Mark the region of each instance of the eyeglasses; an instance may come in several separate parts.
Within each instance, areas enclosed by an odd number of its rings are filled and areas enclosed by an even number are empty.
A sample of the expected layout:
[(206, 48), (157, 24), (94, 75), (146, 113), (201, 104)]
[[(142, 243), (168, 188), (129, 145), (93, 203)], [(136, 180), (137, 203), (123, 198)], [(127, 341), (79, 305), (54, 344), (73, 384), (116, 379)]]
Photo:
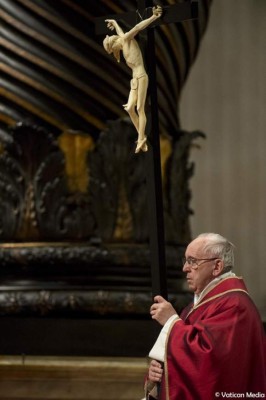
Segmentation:
[(213, 258), (205, 258), (199, 259), (191, 257), (185, 258), (184, 256), (182, 260), (183, 262), (183, 266), (187, 263), (191, 268), (195, 268), (203, 264), (204, 263), (198, 264), (199, 261), (212, 261), (217, 259), (217, 257)]

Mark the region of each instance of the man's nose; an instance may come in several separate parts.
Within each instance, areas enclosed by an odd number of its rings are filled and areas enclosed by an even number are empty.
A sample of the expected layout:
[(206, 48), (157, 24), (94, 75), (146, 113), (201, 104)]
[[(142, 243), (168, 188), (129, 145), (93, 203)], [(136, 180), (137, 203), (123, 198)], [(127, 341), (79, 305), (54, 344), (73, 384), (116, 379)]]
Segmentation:
[(183, 272), (188, 272), (190, 269), (190, 267), (188, 263), (186, 261), (184, 265), (183, 266), (183, 270), (182, 268)]

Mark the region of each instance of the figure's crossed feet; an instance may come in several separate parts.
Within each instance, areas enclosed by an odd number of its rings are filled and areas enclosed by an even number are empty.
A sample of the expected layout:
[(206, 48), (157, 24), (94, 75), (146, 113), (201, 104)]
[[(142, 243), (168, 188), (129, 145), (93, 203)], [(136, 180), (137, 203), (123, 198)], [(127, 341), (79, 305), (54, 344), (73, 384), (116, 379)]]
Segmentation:
[(139, 153), (142, 149), (143, 152), (147, 152), (148, 150), (147, 139), (146, 135), (143, 139), (137, 141), (137, 146), (135, 152), (135, 153)]

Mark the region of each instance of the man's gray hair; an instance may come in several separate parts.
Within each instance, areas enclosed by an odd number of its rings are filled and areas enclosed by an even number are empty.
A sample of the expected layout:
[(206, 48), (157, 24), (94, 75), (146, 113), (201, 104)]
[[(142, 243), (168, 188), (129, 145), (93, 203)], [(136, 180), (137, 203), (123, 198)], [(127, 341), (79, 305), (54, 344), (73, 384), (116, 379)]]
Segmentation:
[(224, 261), (224, 269), (231, 270), (234, 266), (234, 244), (229, 241), (224, 237), (219, 234), (215, 233), (202, 233), (196, 238), (200, 238), (204, 240), (203, 251), (210, 256), (219, 258)]

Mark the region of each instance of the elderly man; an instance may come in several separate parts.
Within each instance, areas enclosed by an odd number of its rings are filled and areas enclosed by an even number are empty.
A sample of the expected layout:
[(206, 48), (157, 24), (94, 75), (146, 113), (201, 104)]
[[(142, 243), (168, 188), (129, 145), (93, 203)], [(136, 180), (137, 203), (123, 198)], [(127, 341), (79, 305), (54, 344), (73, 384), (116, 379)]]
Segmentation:
[(146, 391), (146, 398), (151, 398), (178, 400), (210, 400), (221, 397), (266, 398), (265, 335), (259, 314), (248, 293), (242, 278), (236, 277), (232, 270), (234, 263), (233, 244), (219, 234), (209, 233), (200, 235), (188, 245), (185, 255), (183, 270), (186, 274), (188, 286), (194, 293), (194, 302), (182, 311), (179, 317), (170, 303), (160, 296), (155, 297), (155, 302), (151, 307), (151, 317), (160, 323), (163, 327), (159, 336), (149, 355), (152, 359), (145, 387)]

